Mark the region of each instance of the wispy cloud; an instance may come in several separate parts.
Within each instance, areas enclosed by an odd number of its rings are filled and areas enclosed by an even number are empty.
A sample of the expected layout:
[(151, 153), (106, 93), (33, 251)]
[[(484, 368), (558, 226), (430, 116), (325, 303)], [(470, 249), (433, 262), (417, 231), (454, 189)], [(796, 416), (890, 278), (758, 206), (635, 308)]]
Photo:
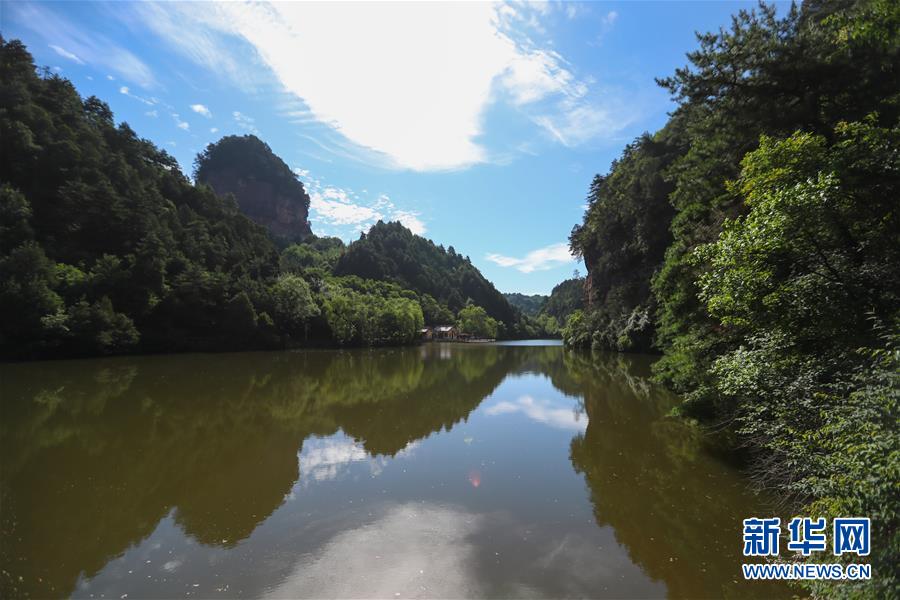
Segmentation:
[(236, 124), (243, 129), (255, 134), (259, 133), (258, 129), (256, 128), (254, 119), (238, 111), (233, 111), (232, 115)]
[(601, 20), (602, 25), (606, 28), (612, 27), (612, 26), (617, 20), (619, 16), (617, 12), (613, 10), (608, 12)]
[(512, 267), (523, 273), (530, 273), (536, 271), (541, 271), (572, 263), (576, 260), (571, 254), (567, 243), (558, 243), (534, 250), (520, 258), (511, 257), (495, 253), (486, 254), (486, 259), (502, 267)]
[(158, 116), (158, 111), (154, 109), (155, 110), (148, 111), (144, 113), (146, 117), (147, 116), (153, 118), (157, 118)]
[(84, 66), (85, 62), (75, 54), (57, 45), (53, 44), (49, 44), (49, 47), (55, 51), (58, 54), (63, 57), (73, 61)]
[[(493, 159), (483, 143), (485, 113), (491, 104), (502, 100), (523, 111), (555, 141), (570, 144), (619, 130), (619, 121), (588, 114), (603, 98), (591, 93), (591, 82), (578, 78), (563, 57), (548, 47), (537, 47), (521, 30), (543, 31), (541, 23), (554, 8), (549, 4), (425, 3), (355, 4), (353, 19), (346, 19), (346, 5), (297, 3), (209, 4), (171, 3), (134, 6), (148, 25), (190, 59), (247, 87), (259, 85), (257, 62), (262, 63), (286, 91), (302, 103), (285, 111), (291, 122), (325, 124), (361, 150), (387, 157), (389, 166), (417, 170), (457, 169)], [(577, 137), (566, 123), (590, 115), (591, 127)]]
[(210, 127), (210, 133), (214, 134), (218, 132), (220, 130), (216, 127), (212, 127), (211, 129)]
[(3, 7), (10, 20), (29, 29), (42, 39), (59, 54), (82, 64), (88, 63), (99, 68), (108, 69), (123, 79), (146, 89), (158, 87), (158, 83), (150, 68), (139, 58), (104, 35), (78, 26), (61, 16), (47, 3), (4, 2)]
[(310, 194), (311, 200), (310, 207), (316, 218), (330, 225), (345, 226), (349, 225), (357, 227), (361, 230), (366, 229), (383, 216), (380, 212), (373, 208), (355, 202), (351, 199), (346, 191), (339, 188), (328, 187), (322, 190), (313, 190)]
[(147, 105), (152, 106), (158, 103), (157, 99), (152, 97), (148, 98), (138, 95), (133, 93), (128, 86), (122, 86), (118, 89), (120, 93), (131, 98)]
[(201, 115), (208, 118), (212, 117), (211, 111), (205, 105), (197, 103), (199, 104), (195, 104), (189, 105), (192, 111)]
[(398, 221), (417, 235), (424, 235), (427, 231), (427, 227), (419, 212), (397, 207), (391, 198), (385, 194), (380, 194), (373, 200), (365, 189), (359, 195), (352, 190), (326, 184), (311, 175), (307, 169), (295, 168), (294, 172), (304, 184), (310, 196), (310, 220), (321, 235), (323, 227), (343, 229), (337, 232), (341, 238), (366, 231), (378, 221)]

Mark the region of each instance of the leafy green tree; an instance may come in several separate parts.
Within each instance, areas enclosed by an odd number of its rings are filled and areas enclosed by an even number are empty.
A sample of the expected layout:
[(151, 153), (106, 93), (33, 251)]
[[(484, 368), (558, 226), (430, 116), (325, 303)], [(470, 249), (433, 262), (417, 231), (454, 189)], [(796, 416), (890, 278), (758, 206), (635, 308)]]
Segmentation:
[(256, 331), (258, 320), (258, 316), (247, 293), (242, 291), (234, 295), (225, 305), (225, 319), (228, 341), (235, 347), (245, 346), (250, 343)]
[(429, 294), (423, 294), (420, 299), (420, 303), (424, 318), (424, 324), (432, 326), (453, 323), (455, 319), (453, 313), (445, 306), (440, 304)]
[(69, 307), (65, 327), (73, 339), (71, 343), (79, 354), (115, 354), (128, 350), (138, 343), (140, 336), (133, 323), (127, 316), (114, 310), (111, 302), (106, 296), (91, 304), (83, 300)]
[(306, 326), (310, 318), (319, 314), (319, 308), (313, 298), (308, 284), (301, 277), (291, 274), (283, 274), (275, 281), (271, 292), (273, 300), (275, 321), (279, 329), (290, 335), (306, 337)]
[(459, 311), (457, 324), (460, 331), (477, 337), (486, 338), (496, 338), (498, 333), (498, 322), (489, 316), (483, 308), (474, 304), (470, 304)]

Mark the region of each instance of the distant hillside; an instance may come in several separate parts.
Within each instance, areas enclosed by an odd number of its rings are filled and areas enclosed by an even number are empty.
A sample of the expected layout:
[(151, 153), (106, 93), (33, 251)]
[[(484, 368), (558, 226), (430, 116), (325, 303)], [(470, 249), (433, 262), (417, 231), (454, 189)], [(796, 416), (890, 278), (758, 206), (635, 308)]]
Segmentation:
[(335, 275), (356, 275), (363, 278), (392, 282), (421, 294), (428, 294), (455, 313), (465, 306), (469, 299), (486, 310), (489, 316), (511, 327), (519, 320), (519, 315), (506, 299), (480, 272), (468, 258), (456, 253), (452, 246), (446, 249), (426, 239), (416, 235), (399, 223), (384, 223), (379, 221), (372, 229), (350, 245), (335, 266)]
[(549, 296), (540, 294), (528, 295), (513, 292), (515, 293), (505, 293), (503, 294), (507, 301), (513, 306), (517, 308), (525, 315), (533, 317), (538, 315), (549, 298)]
[(569, 315), (576, 310), (584, 309), (584, 291), (585, 279), (581, 278), (574, 278), (563, 281), (553, 288), (550, 296), (542, 308), (541, 312), (555, 317), (561, 325), (564, 324)]
[(207, 183), (219, 195), (233, 194), (237, 200), (240, 210), (258, 224), (265, 226), (276, 240), (291, 242), (302, 239), (311, 233), (308, 217), (310, 199), (303, 185), (283, 160), (274, 154), (268, 145), (253, 135), (223, 137), (217, 142), (209, 145), (195, 160), (195, 178), (198, 183)]

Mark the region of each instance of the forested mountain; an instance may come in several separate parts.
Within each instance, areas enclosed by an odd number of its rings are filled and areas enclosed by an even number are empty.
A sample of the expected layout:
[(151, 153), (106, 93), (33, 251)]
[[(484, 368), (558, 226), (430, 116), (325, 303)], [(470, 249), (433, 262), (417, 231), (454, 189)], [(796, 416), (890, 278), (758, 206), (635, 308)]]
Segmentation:
[(208, 188), (192, 186), (171, 156), (140, 137), (125, 123), (116, 126), (108, 106), (95, 97), (82, 100), (69, 81), (46, 72), (39, 77), (29, 53), (20, 42), (0, 40), (0, 135), (3, 147), (0, 177), (0, 346), (4, 355), (85, 354), (119, 352), (138, 347), (148, 349), (196, 347), (260, 335), (256, 307), (265, 312), (271, 301), (267, 288), (278, 272), (277, 254), (264, 229), (240, 214), (235, 203), (220, 200)]
[[(346, 248), (340, 240), (311, 236), (307, 219), (309, 197), (292, 172), (263, 142), (253, 136), (227, 137), (210, 146), (196, 159), (196, 186), (182, 174), (175, 159), (135, 133), (125, 122), (117, 125), (108, 106), (94, 96), (83, 100), (69, 81), (47, 71), (37, 72), (31, 56), (21, 42), (0, 40), (0, 137), (3, 159), (0, 163), (0, 356), (20, 358), (109, 354), (132, 352), (281, 347), (301, 343), (356, 345), (409, 343), (418, 340), (423, 323), (466, 323), (503, 336), (526, 336), (540, 331), (520, 316), (467, 259), (410, 233), (398, 223), (376, 225), (368, 235)], [(278, 247), (301, 238), (303, 243), (290, 245), (279, 254)]]
[(579, 277), (575, 277), (557, 284), (552, 290), (550, 295), (542, 307), (540, 313), (554, 317), (561, 324), (565, 323), (568, 318), (573, 312), (584, 308), (585, 280)]
[(558, 337), (562, 326), (573, 312), (584, 308), (585, 280), (579, 277), (576, 272), (576, 277), (563, 281), (555, 286), (550, 295), (526, 295), (518, 293), (508, 293), (504, 295), (511, 304), (522, 312), (536, 330), (532, 335)]
[(589, 307), (572, 315), (563, 334), (569, 345), (628, 350), (658, 349), (664, 355), (656, 366), (657, 377), (686, 396), (683, 412), (719, 426), (747, 451), (761, 482), (807, 505), (802, 514), (870, 516), (879, 523), (883, 545), (873, 560), (879, 576), (863, 594), (882, 594), (897, 584), (896, 564), (900, 564), (900, 510), (896, 488), (900, 440), (897, 390), (900, 290), (900, 3), (884, 0), (840, 2), (816, 0), (790, 7), (782, 17), (770, 5), (736, 15), (730, 28), (698, 36), (699, 48), (687, 56), (691, 64), (658, 83), (671, 92), (677, 107), (661, 132), (639, 137), (605, 175), (593, 179), (584, 222), (572, 230), (571, 247), (586, 260)]
[(538, 315), (549, 297), (548, 295), (544, 295), (536, 294), (530, 295), (515, 292), (503, 294), (506, 299), (513, 307), (517, 308), (525, 315), (533, 317)]
[(503, 295), (487, 280), (468, 258), (456, 253), (452, 245), (446, 249), (424, 238), (413, 234), (400, 223), (388, 223), (378, 222), (370, 231), (351, 244), (337, 262), (335, 269), (336, 275), (355, 275), (363, 278), (392, 282), (421, 294), (428, 294), (455, 313), (464, 307), (469, 301), (484, 308), (490, 316), (512, 329), (519, 320), (519, 316)]
[(211, 144), (196, 157), (194, 168), (194, 177), (197, 182), (208, 184), (220, 197), (231, 193), (236, 199), (241, 212), (268, 229), (278, 242), (287, 243), (301, 240), (311, 234), (308, 218), (310, 199), (302, 184), (288, 166), (263, 142), (253, 135), (235, 136), (222, 137), (218, 142)]

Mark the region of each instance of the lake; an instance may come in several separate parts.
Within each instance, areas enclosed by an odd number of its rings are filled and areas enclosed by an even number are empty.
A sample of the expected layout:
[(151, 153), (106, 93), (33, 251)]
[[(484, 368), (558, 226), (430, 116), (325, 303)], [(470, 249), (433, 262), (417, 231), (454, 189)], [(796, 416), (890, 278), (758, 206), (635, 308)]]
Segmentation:
[(628, 355), (591, 356), (569, 352), (551, 341), (522, 344), (428, 344), (418, 347), (367, 350), (143, 356), (1, 365), (0, 596), (124, 598), (159, 597), (608, 597), (612, 598), (784, 596), (786, 589), (741, 579), (741, 519), (771, 512), (768, 501), (751, 493), (737, 471), (705, 450), (698, 430), (666, 415), (677, 399), (649, 381), (652, 357)]

